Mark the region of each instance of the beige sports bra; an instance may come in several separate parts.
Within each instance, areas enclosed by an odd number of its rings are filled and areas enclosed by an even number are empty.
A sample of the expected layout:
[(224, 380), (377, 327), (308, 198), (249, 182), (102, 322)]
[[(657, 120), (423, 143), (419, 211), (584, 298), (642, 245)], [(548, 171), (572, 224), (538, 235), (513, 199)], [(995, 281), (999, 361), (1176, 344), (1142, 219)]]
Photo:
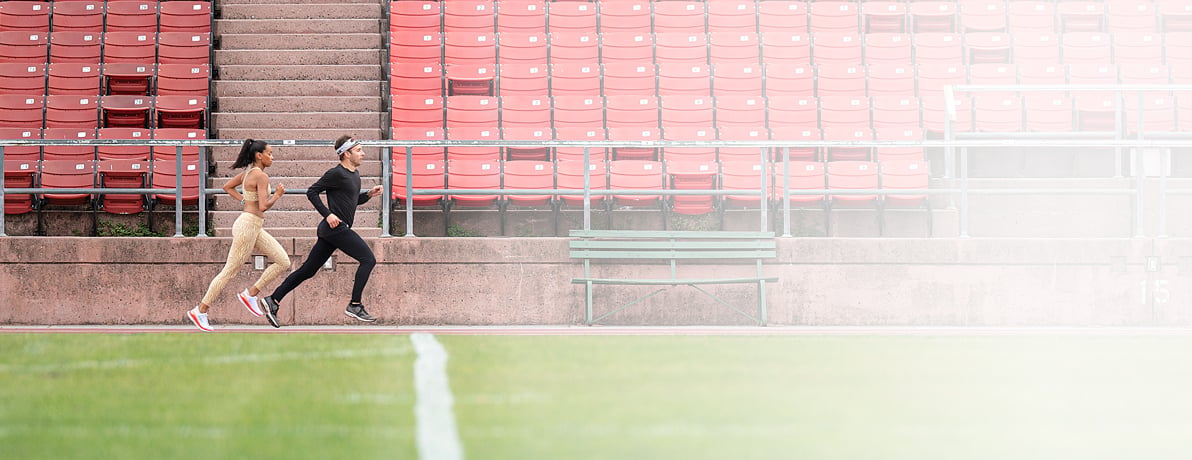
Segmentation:
[[(249, 190), (245, 189), (243, 193), (244, 201), (248, 202), (249, 201), (255, 202), (259, 202), (258, 193), (254, 190)], [(247, 177), (248, 173), (255, 169), (260, 169), (254, 166), (245, 172), (245, 178)], [(270, 193), (274, 192), (272, 186), (270, 186)]]

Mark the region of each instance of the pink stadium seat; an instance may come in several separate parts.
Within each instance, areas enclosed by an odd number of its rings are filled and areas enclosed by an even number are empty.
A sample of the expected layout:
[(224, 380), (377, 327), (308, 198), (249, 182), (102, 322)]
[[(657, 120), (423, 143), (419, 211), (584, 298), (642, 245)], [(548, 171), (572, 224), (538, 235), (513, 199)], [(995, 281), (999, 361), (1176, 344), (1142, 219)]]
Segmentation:
[[(874, 148), (875, 159), (880, 163), (891, 161), (901, 161), (910, 160), (921, 161), (925, 158), (922, 146), (889, 146)], [(881, 141), (900, 141), (913, 142), (922, 141), (925, 137), (923, 130), (915, 125), (899, 128), (877, 128), (874, 133), (874, 139)]]
[(706, 35), (704, 1), (668, 0), (661, 2), (651, 2), (654, 6), (654, 18), (653, 31), (658, 34), (672, 33)]
[(1012, 35), (1014, 43), (1013, 48), (1013, 58), (1015, 63), (1020, 65), (1054, 65), (1061, 62), (1061, 51), (1059, 37), (1049, 32), (1040, 33), (1023, 32)]
[(0, 63), (0, 89), (3, 94), (13, 95), (30, 94), (42, 95), (47, 93), (46, 83), (47, 67), (44, 63)]
[(158, 95), (184, 95), (205, 96), (209, 95), (210, 77), (210, 66), (206, 64), (160, 64), (158, 68), (156, 89)]
[[(548, 161), (539, 161), (522, 160), (504, 162), (503, 180), (505, 189), (542, 190), (555, 189), (554, 164)], [(522, 195), (512, 194), (504, 196), (509, 205), (535, 207), (549, 205), (552, 200), (552, 195)]]
[(0, 7), (0, 31), (15, 31), (44, 34), (50, 32), (50, 22), (51, 4), (31, 1), (5, 1)]
[(497, 76), (496, 66), (492, 64), (472, 63), (450, 63), (445, 66), (446, 91), (448, 96), (462, 95), (483, 96), (490, 96), (495, 94), (495, 80)]
[[(718, 159), (725, 165), (735, 162), (750, 162), (755, 163), (761, 161), (763, 150), (767, 158), (771, 156), (769, 148), (755, 147), (732, 146), (719, 148), (717, 154)], [(728, 126), (718, 128), (719, 141), (769, 141), (769, 133), (764, 127)]]
[(1060, 31), (1064, 33), (1075, 32), (1103, 32), (1107, 29), (1105, 20), (1106, 10), (1104, 2), (1096, 1), (1063, 0), (1056, 3), (1056, 12)]
[[(95, 160), (96, 151), (95, 146), (60, 145), (58, 146), (44, 146), (42, 150), (42, 156), (44, 160), (87, 161)], [(87, 140), (96, 138), (96, 132), (94, 128), (46, 128), (43, 132), (42, 139), (73, 140)]]
[(878, 33), (903, 33), (908, 32), (907, 21), (907, 8), (906, 3), (890, 1), (869, 1), (861, 4), (862, 28), (861, 30), (867, 34)]
[[(608, 190), (608, 172), (606, 164), (603, 160), (590, 162), (586, 171), (583, 161), (572, 160), (568, 161), (561, 159), (556, 164), (556, 187), (561, 190), (583, 190), (586, 174), (590, 190)], [(582, 206), (584, 202), (584, 195), (581, 193), (572, 195), (561, 194), (558, 196), (561, 205), (572, 206)], [(605, 203), (607, 195), (601, 195), (591, 194), (588, 201), (593, 205)]]
[(717, 128), (737, 127), (758, 129), (765, 126), (767, 114), (765, 98), (759, 96), (737, 95), (715, 97), (715, 124)]
[(629, 95), (615, 95), (606, 97), (605, 111), (607, 128), (621, 127), (654, 129), (658, 128), (659, 107), (657, 98), (651, 96)]
[(448, 66), (455, 64), (486, 65), (496, 64), (496, 37), (494, 33), (485, 33), (465, 31), (444, 33), (444, 44), (443, 65)]
[[(442, 3), (438, 1), (405, 0), (400, 2), (392, 2), (389, 7), (390, 11), (390, 33), (399, 33), (411, 36), (421, 34), (439, 34), (442, 29), (441, 7)], [(394, 45), (400, 43), (393, 40)]]
[(462, 96), (447, 96), (446, 101), (446, 126), (450, 136), (451, 129), (464, 126), (481, 128), (496, 129), (498, 125), (500, 111), (498, 98), (486, 96), (475, 96), (466, 95)]
[(552, 96), (586, 96), (599, 95), (601, 90), (601, 71), (600, 66), (588, 63), (551, 64), (551, 74), (550, 91)]
[[(1135, 94), (1124, 98), (1125, 106), (1125, 112), (1124, 128), (1128, 134), (1135, 135), (1141, 132), (1148, 133), (1162, 132), (1167, 133), (1176, 132), (1176, 118), (1175, 101), (1171, 93), (1143, 94), (1140, 100)], [(1142, 126), (1138, 126), (1141, 120)], [(1141, 111), (1142, 116), (1138, 117)]]
[(868, 65), (879, 64), (908, 65), (912, 63), (913, 51), (913, 42), (910, 34), (902, 33), (870, 33), (865, 35), (864, 63)]
[(1018, 66), (1014, 64), (990, 63), (983, 63), (969, 65), (969, 83), (975, 85), (1013, 85), (1017, 83), (1018, 73)]
[[(36, 162), (41, 158), (40, 147), (36, 146), (7, 146), (4, 150), (4, 156), (6, 160), (24, 163), (32, 163), (33, 172), (36, 170)], [(0, 127), (0, 139), (12, 139), (27, 140), (42, 139), (41, 128), (24, 128)], [(18, 187), (13, 185), (7, 185), (10, 187)]]
[(715, 140), (714, 129), (715, 105), (711, 97), (705, 96), (672, 95), (659, 98), (659, 113), (660, 125), (668, 139), (685, 140), (698, 140), (689, 138), (685, 139), (667, 135), (667, 131), (674, 128), (683, 127), (703, 129), (712, 133), (707, 140)]
[(712, 66), (712, 92), (714, 96), (719, 97), (730, 95), (763, 95), (763, 78), (764, 70), (761, 66), (752, 64), (742, 65), (725, 63)]
[(39, 94), (35, 95), (16, 95), (15, 94), (0, 94), (0, 127), (13, 128), (38, 129), (42, 127), (44, 117), (43, 113), (45, 96)]
[(1150, 34), (1159, 32), (1157, 25), (1157, 12), (1156, 4), (1149, 2), (1141, 2), (1133, 0), (1111, 0), (1105, 3), (1107, 11), (1106, 18), (1108, 31), (1115, 34), (1123, 32)]
[(434, 32), (406, 31), (401, 30), (391, 32), (390, 61), (396, 64), (410, 63), (442, 65), (443, 41), (441, 34)]
[(1023, 97), (1024, 113), (1024, 126), (1027, 131), (1036, 132), (1069, 132), (1073, 130), (1074, 113), (1071, 98), (1061, 93), (1030, 92)]
[(51, 63), (48, 71), (50, 76), (46, 80), (46, 94), (69, 94), (90, 95), (95, 98), (99, 93), (99, 63), (62, 62)]
[(915, 48), (915, 63), (920, 65), (929, 64), (964, 65), (964, 50), (962, 37), (958, 34), (938, 32), (921, 32), (915, 34), (914, 44)]
[[(106, 32), (104, 36), (103, 55), (104, 64), (113, 63), (128, 63), (148, 65), (157, 62), (156, 53), (156, 34), (151, 32), (116, 31), (118, 32)], [(126, 2), (113, 2), (117, 4)]]
[[(97, 187), (102, 188), (146, 188), (150, 162), (146, 160), (121, 159), (101, 159), (97, 164)], [(145, 195), (136, 194), (103, 194), (99, 201), (102, 211), (113, 214), (136, 214), (144, 211), (146, 207)]]
[(550, 91), (550, 67), (546, 65), (507, 64), (499, 66), (498, 94), (502, 96), (516, 96), (547, 95)]
[(1162, 36), (1150, 33), (1118, 32), (1113, 35), (1113, 62), (1120, 65), (1133, 65), (1150, 66), (1162, 64), (1164, 55), (1164, 49)]
[[(713, 161), (672, 160), (668, 158), (665, 163), (666, 175), (666, 188), (674, 190), (712, 190), (717, 188), (716, 179), (719, 174), (719, 166)], [(690, 215), (702, 215), (713, 211), (713, 195), (673, 195), (669, 200), (671, 211), (681, 214)]]
[(212, 14), (210, 1), (188, 1), (173, 0), (160, 3), (159, 12), (159, 32), (211, 33)]
[[(37, 160), (21, 160), (9, 156), (7, 152), (15, 147), (7, 147), (4, 173), (5, 186), (11, 188), (33, 188), (38, 169)], [(33, 194), (4, 194), (4, 215), (15, 215), (28, 213), (34, 210)], [(0, 136), (4, 136), (3, 131), (0, 127)]]
[(435, 96), (394, 95), (391, 104), (393, 108), (393, 128), (407, 127), (440, 128), (444, 126), (444, 119), (445, 103), (444, 98)]
[(1055, 33), (1056, 29), (1054, 5), (1052, 2), (1039, 0), (1016, 0), (1007, 3), (1009, 31), (1015, 37), (1022, 33)]
[[(707, 96), (711, 94), (711, 70), (707, 64), (659, 63), (657, 73), (658, 96), (677, 95), (686, 95)], [(755, 94), (761, 94), (760, 86)]]
[(936, 63), (932, 64), (920, 64), (917, 69), (917, 74), (919, 81), (918, 91), (917, 95), (921, 98), (936, 94), (942, 94), (943, 88), (949, 85), (959, 85), (967, 83), (967, 67), (961, 64), (949, 64)]
[(807, 34), (793, 32), (767, 32), (761, 35), (761, 59), (763, 64), (788, 65), (806, 64), (810, 62), (811, 56), (811, 40)]
[[(501, 106), (502, 130), (502, 139), (508, 140), (549, 141), (553, 139), (553, 132), (551, 128), (551, 100), (545, 96), (536, 97), (530, 96), (509, 96), (502, 97)], [(509, 146), (504, 148), (504, 158), (508, 160), (536, 160), (547, 161), (551, 159), (550, 148), (541, 146)]]
[[(761, 190), (761, 181), (763, 174), (767, 174), (770, 170), (755, 160), (751, 162), (742, 160), (722, 163), (719, 188), (726, 191), (739, 190), (749, 190), (756, 191)], [(742, 195), (729, 194), (720, 196), (723, 208), (759, 208), (763, 197), (758, 195)], [(771, 177), (767, 177), (767, 184), (772, 192), (774, 190)]]
[[(99, 145), (97, 149), (98, 160), (119, 160), (148, 161), (151, 157), (151, 147), (135, 145)], [(99, 128), (98, 133), (98, 139), (105, 139), (147, 140), (151, 138), (151, 130), (139, 128)]]
[(43, 64), (47, 62), (48, 52), (48, 38), (47, 33), (20, 31), (0, 31), (0, 63), (22, 63)]
[(100, 99), (101, 121), (100, 127), (105, 128), (129, 128), (150, 129), (150, 111), (153, 104), (153, 97), (147, 96), (117, 95), (106, 95)]
[(755, 34), (757, 21), (757, 8), (755, 2), (744, 0), (720, 0), (707, 3), (707, 31), (710, 35), (723, 32), (739, 34)]
[[(501, 171), (500, 162), (495, 160), (459, 159), (449, 159), (447, 163), (447, 189), (500, 189)], [(448, 206), (479, 208), (488, 207), (496, 205), (499, 199), (499, 195), (461, 195), (447, 194)]]
[(1118, 66), (1111, 64), (1107, 64), (1085, 63), (1086, 64), (1073, 64), (1068, 66), (1068, 80), (1070, 84), (1089, 85), (1115, 85), (1118, 81)]
[[(554, 96), (553, 124), (556, 130), (568, 128), (595, 129), (604, 130), (604, 103), (600, 97), (567, 95), (569, 96)], [(600, 139), (603, 140), (603, 134)]]
[[(153, 130), (153, 138), (159, 140), (198, 140), (207, 138), (205, 130), (199, 129), (173, 128), (162, 128), (160, 126)], [(154, 161), (163, 160), (174, 164), (177, 158), (178, 150), (177, 146), (154, 146), (152, 153), (152, 158)], [(182, 158), (184, 162), (193, 162), (198, 160), (198, 147), (188, 146), (181, 149)]]
[(816, 66), (816, 95), (821, 98), (838, 96), (861, 95), (866, 94), (867, 80), (866, 69), (864, 65), (833, 64), (821, 64)]
[(521, 33), (534, 34), (546, 32), (546, 3), (540, 0), (501, 0), (496, 3), (497, 15), (497, 34), (512, 33)]
[(177, 169), (175, 160), (157, 160), (152, 163), (151, 188), (169, 188), (176, 189), (178, 176), (181, 175), (182, 181), (182, 193), (180, 198), (177, 193), (153, 194), (153, 205), (184, 206), (197, 204), (200, 195), (199, 190), (199, 166), (197, 162), (184, 160), (181, 171)]
[[(408, 140), (427, 141), (446, 140), (445, 129), (441, 127), (391, 127), (391, 140)], [(409, 154), (417, 159), (430, 160), (445, 160), (445, 147), (418, 146), (409, 146), (393, 148), (393, 156)]]
[[(614, 160), (609, 163), (609, 189), (614, 191), (619, 190), (663, 190), (664, 181), (662, 162), (643, 160)], [(661, 195), (617, 195), (612, 196), (615, 204), (622, 206), (639, 207), (657, 206), (661, 204)]]
[(714, 66), (730, 64), (735, 65), (759, 65), (760, 37), (754, 33), (723, 31), (709, 33), (709, 43), (708, 60)]
[(590, 34), (594, 37), (598, 32), (598, 24), (597, 13), (598, 7), (595, 3), (587, 2), (552, 1), (547, 3), (548, 11), (548, 27), (553, 39), (555, 33), (565, 33), (571, 35), (583, 35)]
[[(861, 142), (873, 140), (874, 134), (867, 124), (850, 125), (830, 125), (822, 128), (823, 137), (824, 141), (854, 141)], [(873, 159), (872, 149), (868, 147), (846, 146), (831, 146), (825, 148), (821, 157), (831, 161), (846, 160), (854, 160), (861, 161)]]
[(809, 3), (809, 30), (813, 35), (821, 32), (854, 33), (860, 31), (859, 24), (860, 8), (858, 3), (841, 1), (814, 1)]
[(634, 63), (617, 61), (603, 65), (603, 95), (608, 96), (620, 96), (624, 95), (643, 96), (654, 96), (657, 91), (655, 86), (657, 73), (655, 67), (647, 60), (643, 63)]
[(81, 96), (73, 94), (69, 95), (51, 95), (46, 97), (45, 128), (89, 128), (93, 130), (98, 126), (98, 95)]
[(959, 16), (961, 31), (965, 33), (980, 32), (1003, 32), (1007, 31), (1006, 5), (1003, 0), (965, 0), (960, 3)]
[(972, 65), (991, 63), (1004, 64), (1012, 61), (1012, 39), (1009, 34), (1001, 32), (970, 32), (965, 35), (965, 50), (966, 62)]
[(50, 63), (57, 63), (73, 62), (90, 64), (98, 67), (101, 55), (101, 34), (93, 32), (64, 31), (52, 33), (50, 41)]
[[(446, 132), (448, 140), (487, 141), (493, 141), (500, 140), (500, 127), (494, 126), (460, 125), (462, 126), (448, 126)], [(449, 161), (454, 159), (461, 160), (476, 160), (496, 162), (500, 159), (501, 153), (500, 148), (495, 146), (452, 146), (447, 148), (447, 157)]]
[(459, 32), (465, 32), (490, 35), (496, 32), (495, 25), (495, 19), (494, 4), (492, 0), (453, 0), (449, 2), (443, 2), (443, 34), (453, 34)]
[(957, 32), (958, 4), (952, 1), (911, 1), (909, 9), (909, 14), (911, 22), (911, 30), (916, 33), (926, 32), (947, 33)]
[(155, 75), (153, 63), (105, 63), (102, 67), (102, 81), (101, 94), (149, 95), (153, 88), (154, 75)]
[(648, 33), (637, 34), (633, 33), (602, 33), (600, 40), (600, 59), (602, 64), (623, 63), (638, 65), (645, 63), (652, 63), (654, 58), (654, 43), (653, 36)]
[(864, 49), (863, 40), (860, 35), (848, 32), (837, 33), (833, 32), (822, 32), (813, 34), (814, 51), (814, 64), (836, 63), (843, 64), (863, 64)]
[[(819, 141), (824, 139), (821, 130), (812, 126), (808, 127), (779, 130), (771, 130), (771, 139), (777, 141), (796, 141), (800, 142), (809, 141)], [(809, 161), (813, 161), (819, 159), (819, 149), (814, 147), (776, 147), (773, 153), (775, 157), (773, 161), (780, 161), (785, 157), (792, 160)]]
[[(938, 135), (945, 132), (945, 123), (946, 109), (944, 97), (939, 92), (920, 97), (923, 125), (925, 132)], [(972, 99), (963, 95), (954, 99), (956, 119), (951, 122), (952, 128), (958, 132), (972, 131), (973, 116), (972, 111)]]
[(890, 132), (895, 130), (917, 128), (923, 125), (920, 119), (920, 103), (918, 99), (909, 95), (874, 96), (871, 101), (872, 115), (872, 126), (879, 132)]
[[(826, 164), (826, 178), (828, 190), (875, 190), (879, 188), (879, 170), (877, 162), (863, 161), (831, 161)], [(828, 199), (830, 207), (853, 206), (877, 206), (882, 199), (876, 194), (841, 194), (839, 195), (829, 195)]]
[(498, 62), (503, 65), (510, 64), (545, 65), (548, 61), (548, 36), (544, 33), (505, 32), (498, 34)]
[(638, 35), (651, 33), (651, 26), (652, 2), (645, 0), (627, 0), (623, 1), (598, 2), (599, 16), (599, 31), (602, 35), (610, 33), (625, 33)]
[(1018, 65), (1018, 79), (1020, 84), (1027, 85), (1043, 85), (1066, 84), (1067, 80), (1065, 68), (1061, 65), (1055, 64), (1048, 65), (1042, 64), (1029, 64), (1021, 65)]
[(777, 133), (807, 128), (818, 128), (819, 104), (818, 100), (813, 97), (804, 98), (781, 96), (768, 96), (767, 100), (768, 114), (768, 127), (777, 139)]
[[(815, 161), (791, 161), (787, 163), (775, 163), (771, 197), (782, 207), (784, 200), (789, 201), (792, 207), (823, 207), (826, 202), (825, 195), (819, 194), (788, 194), (787, 191), (798, 191), (823, 190), (827, 188), (824, 163)], [(741, 186), (757, 190), (757, 183), (755, 178), (753, 183), (742, 181)]]
[(1112, 62), (1112, 53), (1111, 40), (1108, 34), (1100, 32), (1070, 32), (1062, 34), (1062, 55), (1064, 64), (1099, 64)]
[(781, 32), (799, 34), (807, 34), (809, 30), (808, 25), (809, 11), (807, 2), (799, 0), (764, 0), (757, 3), (758, 19), (758, 33), (763, 34), (774, 32)]
[(980, 132), (1020, 132), (1023, 128), (1023, 108), (1021, 99), (1017, 95), (1005, 94), (976, 94), (973, 105), (975, 115), (974, 120), (974, 130)]
[(53, 27), (55, 32), (68, 31), (81, 31), (97, 33), (103, 32), (104, 21), (105, 1), (64, 1), (53, 3)]
[[(599, 162), (602, 166), (608, 157), (608, 149), (602, 147), (598, 148), (578, 146), (561, 146), (555, 148), (555, 156), (560, 164), (566, 161), (582, 161), (586, 151), (593, 163)], [(603, 128), (595, 127), (585, 127), (572, 126), (555, 128), (555, 139), (563, 141), (591, 142), (607, 140), (606, 132)], [(556, 117), (556, 125), (559, 119)]]
[[(922, 160), (889, 160), (880, 163), (880, 185), (883, 190), (917, 190), (930, 188), (929, 164)], [(912, 193), (903, 194), (885, 194), (882, 199), (882, 210), (890, 208), (923, 208), (927, 210), (930, 219), (931, 210), (929, 196), (925, 193)]]
[(791, 64), (768, 64), (764, 66), (765, 89), (765, 96), (770, 97), (780, 96), (785, 97), (810, 97), (814, 95), (814, 87), (815, 83), (814, 68), (809, 65)]
[(910, 65), (884, 64), (873, 64), (868, 66), (867, 72), (869, 81), (868, 90), (868, 95), (872, 97), (891, 96), (914, 96), (916, 84), (914, 67)]
[(655, 37), (656, 54), (655, 59), (657, 63), (680, 63), (698, 65), (706, 65), (709, 61), (709, 46), (706, 33), (657, 33)]
[[(661, 132), (657, 127), (637, 126), (619, 126), (607, 128), (609, 141), (654, 141), (661, 140)], [(612, 149), (612, 160), (653, 160), (658, 158), (657, 148), (649, 147), (635, 147), (616, 147)]]
[[(413, 165), (410, 169), (413, 173), (408, 173), (405, 153), (397, 153), (396, 149), (392, 159), (393, 169), (393, 174), (391, 190), (391, 197), (398, 205), (403, 206), (410, 200), (407, 191), (407, 178), (412, 176), (413, 189), (443, 189), (445, 185), (445, 163), (443, 159), (420, 158), (416, 156), (411, 159)], [(439, 205), (444, 195), (418, 195), (412, 200), (414, 207)]]
[[(555, 65), (561, 64), (594, 65), (598, 62), (600, 54), (600, 37), (595, 33), (576, 33), (557, 31), (552, 27), (550, 35), (550, 64)], [(556, 2), (552, 4), (570, 4), (567, 2)]]
[(115, 1), (108, 4), (106, 9), (105, 26), (105, 32), (109, 33), (116, 32), (130, 32), (155, 34), (158, 30), (158, 2), (136, 1)]

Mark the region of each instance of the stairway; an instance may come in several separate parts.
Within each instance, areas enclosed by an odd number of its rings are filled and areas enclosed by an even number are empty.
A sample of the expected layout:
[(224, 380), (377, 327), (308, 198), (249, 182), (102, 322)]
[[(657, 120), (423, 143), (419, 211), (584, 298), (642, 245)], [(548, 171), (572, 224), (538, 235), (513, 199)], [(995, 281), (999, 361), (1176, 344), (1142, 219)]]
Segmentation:
[[(217, 79), (214, 84), (213, 135), (219, 139), (308, 140), (332, 140), (346, 134), (363, 140), (384, 138), (385, 117), (383, 66), (388, 61), (383, 42), (383, 8), (378, 0), (222, 0), (214, 29), (220, 45), (213, 56)], [(274, 164), (267, 170), (273, 184), (282, 184), (291, 189), (306, 188), (338, 161), (332, 147), (290, 147), (274, 143)], [(266, 228), (276, 237), (313, 237), (320, 217), (303, 194), (287, 194), (267, 214)], [(232, 223), (241, 211), (241, 204), (225, 195), (217, 196), (211, 220), (217, 236), (230, 236)], [(381, 235), (379, 199), (373, 199), (357, 211), (354, 228), (364, 237)], [(243, 170), (230, 170), (240, 148), (213, 148), (216, 169), (208, 186), (217, 189), (231, 176)], [(381, 183), (380, 150), (366, 148), (367, 158), (359, 170), (364, 189)]]

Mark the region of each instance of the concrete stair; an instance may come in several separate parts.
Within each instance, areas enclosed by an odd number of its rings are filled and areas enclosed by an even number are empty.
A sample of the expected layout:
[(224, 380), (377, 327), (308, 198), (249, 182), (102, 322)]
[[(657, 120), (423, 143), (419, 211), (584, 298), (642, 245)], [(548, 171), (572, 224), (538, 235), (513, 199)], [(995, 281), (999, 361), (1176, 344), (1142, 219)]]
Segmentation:
[[(213, 58), (218, 77), (214, 85), (215, 110), (211, 118), (215, 135), (220, 139), (313, 140), (332, 140), (346, 134), (362, 139), (383, 139), (387, 122), (383, 65), (389, 61), (384, 48), (383, 4), (377, 0), (223, 0), (214, 30), (221, 43)], [(293, 189), (306, 188), (338, 161), (331, 147), (290, 147), (274, 143), (275, 164), (268, 170), (273, 182)], [(274, 236), (312, 237), (320, 217), (302, 194), (289, 194), (267, 213), (267, 227)], [(227, 196), (218, 196), (212, 209), (212, 224), (218, 236), (230, 236), (230, 226), (240, 212), (241, 204)], [(380, 199), (376, 199), (358, 209), (354, 228), (364, 236), (380, 236)], [(216, 168), (209, 187), (218, 188), (231, 176), (243, 170), (230, 170), (239, 148), (218, 148), (213, 151)], [(369, 156), (361, 167), (362, 188), (381, 184), (380, 151), (369, 152)]]

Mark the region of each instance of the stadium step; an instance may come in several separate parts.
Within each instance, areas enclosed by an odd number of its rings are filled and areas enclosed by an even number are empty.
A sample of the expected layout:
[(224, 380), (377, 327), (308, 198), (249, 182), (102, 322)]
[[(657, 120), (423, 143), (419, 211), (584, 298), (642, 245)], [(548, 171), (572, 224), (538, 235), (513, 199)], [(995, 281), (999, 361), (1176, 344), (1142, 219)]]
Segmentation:
[(370, 65), (280, 65), (264, 66), (252, 64), (246, 65), (222, 65), (218, 66), (220, 79), (228, 80), (259, 80), (263, 81), (284, 80), (301, 80), (325, 80), (329, 79), (353, 81), (381, 81), (382, 71), (379, 63)]
[(299, 4), (287, 3), (283, 4), (235, 3), (230, 4), (224, 3), (221, 8), (221, 18), (228, 19), (340, 19), (382, 18), (381, 3), (311, 3)]
[[(318, 148), (316, 153), (300, 153), (293, 151), (299, 147), (288, 147), (274, 145), (275, 163), (266, 170), (271, 177), (283, 177), (287, 179), (286, 185), (291, 188), (308, 186), (310, 184), (294, 182), (291, 178), (309, 176), (313, 171), (326, 170), (336, 164), (336, 156), (330, 148)], [(216, 164), (216, 169), (213, 175), (213, 187), (222, 187), (222, 182), (232, 175), (241, 173), (243, 169), (231, 170), (234, 160), (218, 160)], [(366, 159), (358, 169), (362, 177), (374, 176), (378, 182), (381, 174), (382, 165), (378, 158)]]
[(385, 52), (379, 49), (340, 49), (308, 49), (304, 50), (284, 49), (224, 50), (215, 51), (214, 61), (217, 66), (232, 65), (301, 65), (305, 66), (314, 65), (375, 65), (380, 62)]
[(254, 33), (236, 34), (230, 34), (221, 40), (223, 47), (237, 51), (216, 51), (218, 63), (220, 53), (237, 53), (245, 49), (261, 49), (294, 50), (328, 52), (332, 50), (353, 50), (362, 49), (379, 50), (383, 48), (382, 37), (376, 33), (293, 33), (289, 34), (263, 33)]
[[(266, 215), (265, 227), (268, 232), (275, 237), (316, 237), (316, 227), (321, 217), (316, 211), (301, 211), (269, 210)], [(354, 229), (363, 237), (377, 237), (381, 234), (379, 205), (371, 201), (356, 211)], [(238, 208), (233, 211), (212, 211), (212, 222), (216, 231), (216, 236), (231, 236), (231, 227), (236, 218), (242, 213)]]
[[(302, 128), (282, 129), (239, 127), (230, 127), (228, 128), (218, 128), (217, 134), (219, 139), (243, 139), (247, 138), (270, 139), (317, 140), (332, 140), (346, 134), (365, 139), (381, 139), (384, 131), (379, 128), (358, 127), (349, 129), (341, 128)], [(216, 156), (216, 160), (232, 159)]]
[[(214, 85), (214, 94), (222, 103), (227, 99), (237, 97), (267, 97), (300, 96), (304, 98), (326, 96), (345, 96), (380, 97), (382, 85), (380, 81), (358, 81), (336, 80), (309, 81), (275, 80), (225, 81), (217, 80)], [(295, 98), (285, 98), (290, 102)]]
[(341, 19), (321, 21), (304, 19), (275, 19), (264, 21), (253, 19), (216, 19), (215, 24), (215, 30), (221, 37), (221, 41), (225, 42), (231, 38), (233, 46), (238, 46), (236, 35), (243, 34), (299, 34), (336, 33), (345, 30), (353, 31), (353, 35), (358, 34), (381, 34), (381, 22), (374, 18), (358, 18), (356, 19)]
[[(289, 192), (268, 211), (312, 210), (312, 206), (304, 194)], [(272, 185), (283, 184), (289, 189), (305, 188), (317, 181), (319, 177), (287, 177), (283, 180), (273, 176), (270, 181)], [(218, 195), (215, 200), (215, 209), (226, 210), (241, 210), (241, 202), (228, 195)], [(376, 185), (381, 185), (380, 177), (361, 177), (361, 188), (370, 188)], [(227, 178), (216, 178), (213, 182), (216, 187), (220, 187)], [(336, 164), (332, 162), (323, 162), (321, 166), (326, 167)], [(273, 174), (277, 171), (269, 171)]]
[(382, 113), (378, 112), (294, 112), (288, 113), (266, 112), (221, 112), (213, 115), (213, 122), (218, 126), (265, 126), (284, 129), (308, 127), (351, 129), (364, 126), (378, 126), (381, 122)]
[(222, 112), (331, 112), (336, 111), (359, 112), (383, 112), (383, 100), (376, 96), (308, 96), (299, 98), (286, 99), (273, 97), (221, 97), (219, 105)]

